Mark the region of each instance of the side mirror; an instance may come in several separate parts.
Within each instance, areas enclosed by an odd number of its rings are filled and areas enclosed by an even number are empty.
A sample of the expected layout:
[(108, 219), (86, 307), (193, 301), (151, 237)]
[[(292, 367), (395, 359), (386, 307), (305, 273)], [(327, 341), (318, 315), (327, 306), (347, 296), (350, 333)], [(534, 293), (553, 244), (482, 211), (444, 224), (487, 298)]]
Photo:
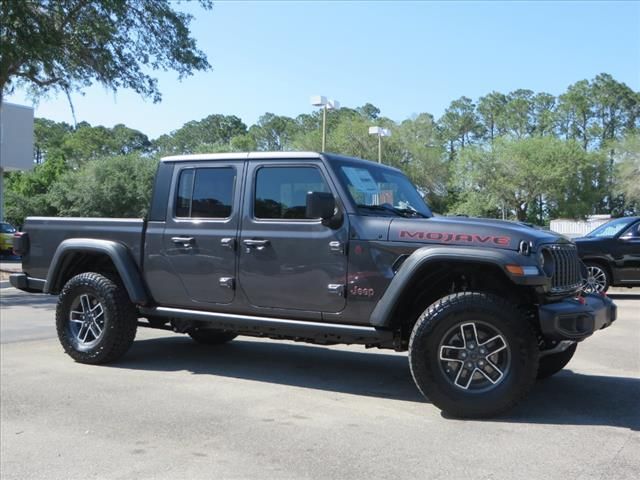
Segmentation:
[(331, 193), (321, 192), (308, 192), (306, 198), (306, 210), (305, 214), (306, 218), (319, 218), (323, 220), (327, 220), (333, 217), (335, 213), (336, 204), (335, 199)]

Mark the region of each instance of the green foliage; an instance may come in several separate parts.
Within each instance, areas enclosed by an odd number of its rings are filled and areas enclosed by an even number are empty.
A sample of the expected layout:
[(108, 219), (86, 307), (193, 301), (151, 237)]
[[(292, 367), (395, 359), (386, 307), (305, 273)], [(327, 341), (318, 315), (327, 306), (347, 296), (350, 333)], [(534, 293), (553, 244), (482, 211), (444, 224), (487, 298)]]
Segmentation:
[(514, 216), (519, 220), (543, 223), (546, 216), (575, 218), (593, 213), (593, 202), (602, 196), (601, 181), (605, 167), (605, 158), (601, 154), (585, 152), (576, 142), (566, 141), (551, 137), (533, 137), (522, 139), (498, 139), (493, 148), (475, 147), (466, 149), (459, 155), (454, 168), (454, 186), (459, 193), (460, 201), (452, 208), (452, 212), (480, 216)]
[[(69, 91), (84, 88), (96, 81), (110, 89), (129, 88), (158, 102), (161, 98), (156, 79), (147, 74), (151, 70), (176, 70), (181, 78), (189, 75), (196, 71), (210, 68), (204, 53), (197, 49), (195, 40), (189, 36), (190, 15), (176, 11), (169, 0), (78, 0), (32, 1), (0, 0), (0, 101), (3, 94), (11, 93), (18, 85), (28, 88), (32, 96), (37, 97), (52, 91)], [(212, 8), (210, 0), (200, 0), (200, 5), (206, 9)]]
[(623, 195), (627, 202), (632, 204), (636, 209), (640, 208), (640, 133), (631, 134), (613, 145), (616, 172), (616, 176), (619, 180), (615, 189), (616, 194)]
[(198, 121), (190, 121), (177, 130), (161, 136), (153, 142), (153, 149), (163, 155), (196, 153), (215, 150), (228, 151), (233, 138), (247, 133), (247, 127), (237, 116), (229, 115), (214, 114)]
[(134, 154), (128, 154), (89, 161), (81, 169), (68, 171), (53, 184), (48, 194), (48, 200), (59, 216), (127, 217), (144, 217), (149, 206), (153, 180), (157, 166), (157, 160)]
[[(520, 89), (506, 95), (495, 91), (475, 101), (464, 96), (454, 101), (437, 122), (430, 113), (423, 113), (398, 123), (381, 115), (379, 108), (369, 103), (357, 108), (342, 108), (327, 112), (327, 151), (378, 161), (378, 139), (367, 132), (374, 125), (390, 129), (393, 136), (382, 138), (382, 162), (403, 170), (425, 195), (435, 212), (517, 219), (541, 224), (558, 217), (576, 218), (595, 213), (632, 214), (640, 209), (640, 95), (604, 73), (591, 80), (576, 82), (557, 98), (547, 93)], [(26, 215), (140, 216), (146, 211), (157, 156), (174, 154), (266, 150), (321, 150), (322, 113), (318, 110), (292, 118), (265, 112), (249, 129), (237, 116), (213, 114), (151, 141), (143, 133), (121, 124), (111, 128), (80, 123), (75, 127), (45, 119), (35, 119), (35, 169), (31, 172), (5, 174), (7, 218), (20, 225)]]

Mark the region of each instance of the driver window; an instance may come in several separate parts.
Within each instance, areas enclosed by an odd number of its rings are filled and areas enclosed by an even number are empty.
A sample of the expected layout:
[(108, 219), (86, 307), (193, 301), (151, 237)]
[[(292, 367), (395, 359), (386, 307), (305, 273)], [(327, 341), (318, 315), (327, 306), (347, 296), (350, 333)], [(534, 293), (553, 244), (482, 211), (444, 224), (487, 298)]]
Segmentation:
[(640, 238), (640, 223), (637, 223), (627, 230), (621, 237), (622, 238), (631, 238), (635, 239)]

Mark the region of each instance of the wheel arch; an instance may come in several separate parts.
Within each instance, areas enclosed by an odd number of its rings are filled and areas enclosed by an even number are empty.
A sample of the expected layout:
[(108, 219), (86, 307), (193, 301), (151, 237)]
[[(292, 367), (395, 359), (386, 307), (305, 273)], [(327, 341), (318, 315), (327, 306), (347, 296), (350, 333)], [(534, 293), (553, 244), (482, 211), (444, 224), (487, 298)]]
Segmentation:
[[(370, 316), (370, 322), (374, 327), (395, 328), (406, 321), (406, 314), (411, 314), (420, 309), (424, 310), (432, 303), (448, 294), (465, 290), (482, 291), (508, 297), (512, 297), (516, 300), (530, 294), (531, 289), (522, 284), (517, 284), (516, 279), (505, 271), (505, 264), (522, 264), (524, 258), (515, 252), (478, 249), (441, 248), (427, 248), (417, 250), (404, 262)], [(461, 280), (467, 284), (462, 286)]]
[(69, 239), (62, 242), (56, 250), (48, 272), (43, 292), (54, 294), (59, 293), (66, 282), (75, 275), (89, 271), (119, 277), (131, 301), (135, 304), (145, 305), (149, 303), (149, 298), (138, 268), (126, 246), (114, 241), (94, 239)]

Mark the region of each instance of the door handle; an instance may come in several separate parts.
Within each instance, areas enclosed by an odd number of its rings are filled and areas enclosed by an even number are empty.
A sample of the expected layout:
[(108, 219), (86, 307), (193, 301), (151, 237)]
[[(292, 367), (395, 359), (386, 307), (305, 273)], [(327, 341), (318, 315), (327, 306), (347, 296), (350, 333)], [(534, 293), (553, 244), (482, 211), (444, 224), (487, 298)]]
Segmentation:
[(185, 248), (188, 248), (192, 246), (195, 242), (195, 241), (194, 237), (172, 237), (171, 240), (174, 244), (180, 245)]
[(243, 243), (247, 248), (247, 252), (252, 247), (259, 251), (264, 249), (264, 248), (270, 244), (270, 241), (265, 239), (246, 239), (242, 241), (244, 242)]

